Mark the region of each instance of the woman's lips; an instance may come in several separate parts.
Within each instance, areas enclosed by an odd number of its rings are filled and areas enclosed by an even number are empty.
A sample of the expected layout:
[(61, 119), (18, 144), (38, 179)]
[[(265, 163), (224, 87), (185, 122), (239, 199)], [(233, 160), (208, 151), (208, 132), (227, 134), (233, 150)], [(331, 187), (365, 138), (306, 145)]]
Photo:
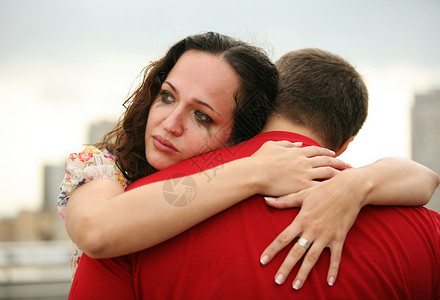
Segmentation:
[(153, 136), (152, 135), (153, 141), (153, 145), (160, 151), (168, 153), (174, 153), (178, 152), (178, 151), (171, 142), (161, 136), (157, 135)]

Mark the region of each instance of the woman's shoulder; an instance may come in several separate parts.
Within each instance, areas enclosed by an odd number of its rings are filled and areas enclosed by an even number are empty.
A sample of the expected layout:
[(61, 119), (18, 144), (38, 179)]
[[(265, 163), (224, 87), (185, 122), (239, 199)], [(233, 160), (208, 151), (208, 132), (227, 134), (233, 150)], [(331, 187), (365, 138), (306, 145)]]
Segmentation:
[(71, 195), (78, 187), (87, 182), (95, 179), (104, 178), (109, 178), (118, 181), (125, 189), (127, 181), (122, 172), (116, 163), (116, 159), (114, 155), (106, 150), (101, 150), (93, 146), (87, 146), (80, 152), (74, 152), (69, 155), (65, 163), (65, 174), (60, 186), (60, 192), (57, 205), (60, 213), (63, 217), (63, 211)]
[(95, 163), (100, 164), (108, 162), (109, 163), (115, 163), (115, 156), (111, 153), (106, 150), (101, 150), (93, 146), (87, 146), (80, 152), (71, 153), (68, 158), (68, 161), (73, 162), (80, 164), (86, 164)]

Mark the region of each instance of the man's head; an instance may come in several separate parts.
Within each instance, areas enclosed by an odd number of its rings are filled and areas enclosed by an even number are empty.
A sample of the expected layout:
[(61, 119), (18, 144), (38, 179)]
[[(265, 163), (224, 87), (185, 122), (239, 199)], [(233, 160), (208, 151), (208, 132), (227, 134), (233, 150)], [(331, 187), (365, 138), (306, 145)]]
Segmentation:
[(298, 126), (306, 128), (318, 136), (323, 146), (336, 151), (343, 147), (346, 141), (350, 141), (359, 131), (366, 119), (368, 107), (368, 92), (365, 84), (355, 68), (339, 56), (323, 50), (310, 48), (290, 52), (281, 57), (275, 64), (279, 72), (279, 87), (278, 96), (275, 103), (275, 113)]

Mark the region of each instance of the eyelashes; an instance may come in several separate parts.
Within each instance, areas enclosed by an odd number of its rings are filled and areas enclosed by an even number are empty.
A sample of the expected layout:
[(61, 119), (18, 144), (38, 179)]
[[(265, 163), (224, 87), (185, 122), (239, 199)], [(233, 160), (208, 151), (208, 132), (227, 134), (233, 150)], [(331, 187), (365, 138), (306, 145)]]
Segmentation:
[(163, 90), (160, 93), (160, 100), (165, 103), (169, 103), (174, 101), (174, 97), (173, 96), (170, 92)]
[(213, 121), (207, 114), (200, 110), (196, 110), (194, 114), (199, 121), (203, 123), (208, 124), (212, 123)]

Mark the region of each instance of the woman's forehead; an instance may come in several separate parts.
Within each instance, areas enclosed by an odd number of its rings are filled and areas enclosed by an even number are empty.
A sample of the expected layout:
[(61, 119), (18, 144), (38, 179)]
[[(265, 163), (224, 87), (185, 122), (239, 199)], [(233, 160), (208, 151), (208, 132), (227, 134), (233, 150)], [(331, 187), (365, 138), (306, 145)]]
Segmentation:
[(200, 51), (191, 50), (184, 53), (179, 59), (166, 78), (165, 83), (172, 85), (175, 92), (179, 97), (202, 101), (208, 103), (217, 107), (222, 106), (226, 108), (231, 107), (235, 107), (235, 102), (234, 97), (240, 86), (240, 81), (238, 76), (234, 69), (220, 56)]

